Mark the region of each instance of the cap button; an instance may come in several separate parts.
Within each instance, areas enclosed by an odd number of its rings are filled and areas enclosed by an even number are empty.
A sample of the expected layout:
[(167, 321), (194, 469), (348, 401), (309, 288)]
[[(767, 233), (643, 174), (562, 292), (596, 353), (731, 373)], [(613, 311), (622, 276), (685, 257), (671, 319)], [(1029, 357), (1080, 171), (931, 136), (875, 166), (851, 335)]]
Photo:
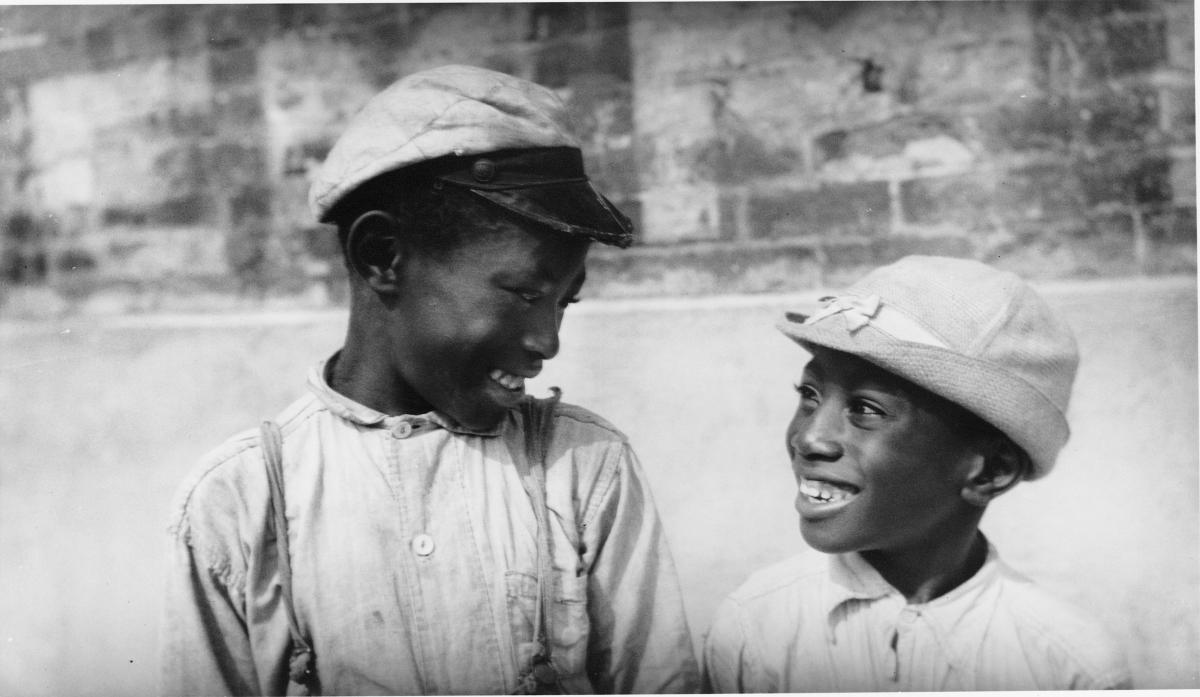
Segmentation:
[(495, 179), (496, 173), (496, 165), (494, 161), (486, 158), (481, 158), (472, 165), (472, 175), (477, 182), (484, 183), (490, 182)]

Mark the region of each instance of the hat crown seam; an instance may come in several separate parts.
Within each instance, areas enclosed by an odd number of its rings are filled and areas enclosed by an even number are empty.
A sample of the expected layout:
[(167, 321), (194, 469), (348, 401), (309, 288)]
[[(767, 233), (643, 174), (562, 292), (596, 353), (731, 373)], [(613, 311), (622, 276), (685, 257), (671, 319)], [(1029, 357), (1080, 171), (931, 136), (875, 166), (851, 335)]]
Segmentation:
[[(413, 134), (405, 141), (391, 148), (381, 151), (379, 155), (367, 163), (355, 169), (345, 172), (338, 177), (339, 181), (355, 177), (371, 170), (373, 166), (378, 166), (379, 161), (413, 144), (417, 139), (433, 130), (436, 124), (445, 118), (446, 114), (462, 103), (466, 102), (483, 101), (465, 97), (460, 97), (446, 106), (427, 121)], [(336, 193), (341, 193), (342, 186), (327, 193), (320, 200), (327, 200)], [(385, 169), (375, 173), (375, 177), (390, 170)], [(394, 113), (390, 109), (386, 111), (391, 117)], [(420, 147), (413, 145), (419, 152), (423, 152)]]

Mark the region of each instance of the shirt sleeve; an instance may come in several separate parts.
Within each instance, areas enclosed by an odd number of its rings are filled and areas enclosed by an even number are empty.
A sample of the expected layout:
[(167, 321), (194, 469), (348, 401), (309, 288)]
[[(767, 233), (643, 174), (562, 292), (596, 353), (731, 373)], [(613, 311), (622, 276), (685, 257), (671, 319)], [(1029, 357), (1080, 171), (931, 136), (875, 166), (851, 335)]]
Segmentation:
[(236, 592), (231, 591), (222, 573), (197, 558), (196, 550), (177, 535), (171, 542), (162, 643), (162, 693), (166, 695), (226, 694), (240, 695), (257, 693), (254, 669), (249, 657), (251, 653), (249, 638), (245, 628), (244, 603)]
[(251, 545), (242, 542), (239, 532), (245, 525), (243, 498), (236, 483), (210, 477), (184, 489), (170, 532), (161, 639), (161, 693), (165, 695), (249, 695), (286, 689), (286, 668), (267, 660), (274, 668), (262, 676), (254, 661), (255, 652), (263, 652), (263, 640), (255, 642), (250, 631), (246, 578)]
[(618, 461), (597, 502), (584, 521), (584, 546), (596, 552), (589, 570), (589, 613), (592, 626), (588, 655), (588, 674), (597, 693), (691, 693), (699, 689), (699, 673), (677, 576), (662, 525), (634, 453), (627, 443), (621, 443), (612, 451)]
[(703, 659), (702, 687), (705, 692), (716, 693), (773, 692), (760, 677), (755, 652), (747, 635), (741, 610), (731, 599), (726, 599), (719, 607), (704, 642)]

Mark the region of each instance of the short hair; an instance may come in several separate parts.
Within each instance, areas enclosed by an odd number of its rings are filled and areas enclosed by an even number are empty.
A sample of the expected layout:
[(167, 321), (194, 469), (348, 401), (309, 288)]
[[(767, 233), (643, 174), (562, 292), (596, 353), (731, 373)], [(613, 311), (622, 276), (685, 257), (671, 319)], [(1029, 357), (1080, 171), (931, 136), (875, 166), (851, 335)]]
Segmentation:
[(362, 214), (372, 210), (380, 210), (391, 214), (401, 225), (406, 242), (419, 252), (443, 259), (463, 244), (494, 231), (498, 221), (515, 217), (500, 207), (457, 187), (444, 185), (430, 174), (439, 164), (438, 159), (427, 163), (382, 174), (366, 182), (344, 197), (330, 214), (331, 221), (337, 226), (339, 244), (348, 265), (347, 243), (351, 227)]
[(960, 404), (924, 388), (920, 388), (936, 400), (945, 404), (948, 408), (942, 412), (950, 426), (959, 433), (978, 441), (976, 442), (990, 441), (1004, 444), (1016, 454), (1018, 461), (1017, 480), (1024, 480), (1033, 470), (1032, 460), (1025, 450), (999, 428), (987, 420)]

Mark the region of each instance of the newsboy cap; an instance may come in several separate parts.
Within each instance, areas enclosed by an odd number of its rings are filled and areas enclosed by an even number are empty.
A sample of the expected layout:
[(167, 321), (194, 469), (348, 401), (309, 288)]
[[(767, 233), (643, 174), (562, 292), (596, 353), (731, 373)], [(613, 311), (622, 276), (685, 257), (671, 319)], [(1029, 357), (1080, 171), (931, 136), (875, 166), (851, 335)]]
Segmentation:
[(580, 147), (569, 126), (565, 105), (550, 89), (506, 74), (471, 66), (451, 65), (415, 73), (404, 77), (371, 99), (352, 119), (327, 156), (310, 190), (309, 205), (319, 222), (331, 222), (336, 216), (338, 204), (357, 188), (380, 175), (422, 163), (434, 163), (430, 176), (442, 185), (460, 187), (519, 216), (568, 234), (583, 236), (623, 248), (632, 243), (632, 223), (592, 186), (584, 171)]

